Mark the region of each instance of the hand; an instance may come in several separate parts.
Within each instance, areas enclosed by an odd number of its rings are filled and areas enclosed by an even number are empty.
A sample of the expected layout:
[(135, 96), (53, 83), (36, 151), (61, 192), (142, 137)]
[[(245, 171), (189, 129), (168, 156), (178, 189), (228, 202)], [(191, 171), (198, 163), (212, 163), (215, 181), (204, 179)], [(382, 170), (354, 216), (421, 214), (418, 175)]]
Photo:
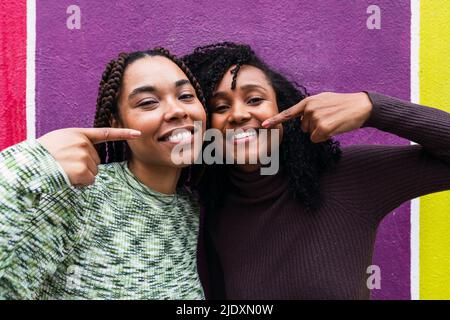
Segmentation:
[(325, 141), (334, 135), (354, 130), (360, 128), (367, 120), (370, 116), (373, 106), (367, 94), (363, 92), (357, 93), (340, 93), (324, 92), (304, 99), (292, 107), (281, 112), (273, 117), (266, 120), (262, 123), (263, 127), (268, 128), (295, 117), (301, 117), (301, 127), (302, 131), (311, 133), (310, 137), (312, 142), (316, 143)]
[(132, 129), (112, 128), (67, 128), (50, 132), (37, 139), (42, 146), (52, 155), (61, 166), (67, 175), (72, 185), (77, 186), (85, 186), (93, 184), (98, 171), (97, 167), (100, 163), (100, 159), (94, 145), (101, 142), (134, 139), (140, 136), (141, 132)]

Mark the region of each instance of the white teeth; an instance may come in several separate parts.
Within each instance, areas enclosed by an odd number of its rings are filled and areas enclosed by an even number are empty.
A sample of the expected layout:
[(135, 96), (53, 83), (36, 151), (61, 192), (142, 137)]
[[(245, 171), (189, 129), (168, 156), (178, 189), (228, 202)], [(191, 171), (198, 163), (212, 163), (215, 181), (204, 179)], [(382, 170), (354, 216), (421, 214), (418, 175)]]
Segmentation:
[(242, 139), (247, 137), (256, 136), (256, 131), (252, 130), (251, 130), (244, 132), (240, 133), (236, 133), (234, 134), (234, 138), (235, 140)]
[(193, 133), (185, 131), (184, 132), (172, 135), (167, 138), (168, 140), (172, 142), (176, 142), (184, 140), (191, 137)]

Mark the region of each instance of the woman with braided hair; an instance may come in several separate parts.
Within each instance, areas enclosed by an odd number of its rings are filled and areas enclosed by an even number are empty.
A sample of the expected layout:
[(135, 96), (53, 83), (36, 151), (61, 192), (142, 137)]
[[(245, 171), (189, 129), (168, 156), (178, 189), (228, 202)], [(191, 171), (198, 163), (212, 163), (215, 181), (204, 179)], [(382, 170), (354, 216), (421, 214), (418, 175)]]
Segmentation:
[[(249, 46), (225, 42), (198, 48), (183, 59), (199, 81), (205, 95), (210, 125), (225, 135), (227, 131), (241, 129), (245, 132), (227, 137), (227, 152), (239, 148), (245, 151), (245, 162), (228, 166), (216, 165), (207, 167), (200, 186), (200, 197), (206, 209), (202, 244), (205, 248), (208, 271), (204, 279), (207, 297), (234, 299), (369, 299), (368, 280), (377, 228), (385, 216), (404, 202), (419, 196), (450, 189), (450, 114), (440, 110), (411, 103), (373, 92), (363, 92), (344, 94), (326, 92), (310, 97), (302, 86), (296, 86), (264, 63)], [(416, 145), (399, 146), (377, 145), (355, 145), (342, 148), (331, 136), (362, 127), (373, 127), (416, 142)], [(269, 134), (279, 136), (280, 171), (272, 175), (261, 175), (262, 161), (250, 163), (250, 156), (264, 154), (273, 149), (271, 139), (259, 140), (264, 128), (272, 128)]]
[[(190, 169), (172, 162), (171, 152), (176, 145), (192, 145), (194, 133), (202, 135), (204, 127), (194, 127), (194, 121), (205, 123), (204, 98), (198, 83), (183, 62), (161, 47), (153, 50), (121, 54), (107, 65), (100, 82), (94, 128), (67, 128), (48, 133), (36, 140), (25, 141), (0, 152), (0, 299), (204, 299), (203, 289), (198, 276), (196, 254), (199, 219), (199, 209), (195, 198), (188, 188)], [(194, 145), (189, 156), (194, 159), (198, 151)]]

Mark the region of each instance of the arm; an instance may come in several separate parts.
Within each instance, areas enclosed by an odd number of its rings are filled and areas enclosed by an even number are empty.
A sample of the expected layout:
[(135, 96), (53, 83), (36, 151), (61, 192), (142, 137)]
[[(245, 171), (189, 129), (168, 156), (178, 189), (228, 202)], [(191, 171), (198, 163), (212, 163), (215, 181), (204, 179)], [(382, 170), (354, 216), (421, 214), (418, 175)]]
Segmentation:
[(88, 186), (94, 183), (101, 160), (93, 144), (111, 141), (139, 139), (140, 131), (121, 128), (66, 128), (50, 132), (35, 140), (23, 142), (0, 152), (0, 297), (15, 298), (36, 298), (40, 286), (45, 279), (55, 271), (58, 265), (72, 250), (82, 236), (90, 206), (89, 192), (95, 192), (94, 188), (75, 188), (71, 185)]
[(71, 187), (66, 175), (54, 158), (35, 140), (20, 143), (0, 152), (0, 298), (33, 298), (45, 278), (56, 270), (57, 265), (71, 248), (77, 238), (77, 232), (82, 226), (81, 217), (77, 212), (83, 211), (84, 203), (84, 195), (81, 191)]
[(441, 110), (412, 103), (373, 92), (366, 92), (371, 100), (373, 106), (371, 114), (368, 120), (364, 123), (362, 127), (373, 127), (383, 131), (391, 133), (420, 144), (423, 148), (424, 152), (428, 153), (450, 165), (450, 114)]
[(334, 191), (339, 190), (340, 198), (344, 200), (351, 211), (364, 216), (377, 223), (383, 219), (386, 215), (406, 201), (428, 194), (450, 189), (450, 114), (440, 110), (411, 103), (376, 93), (367, 92), (374, 106), (369, 117), (362, 127), (371, 127), (391, 133), (418, 143), (417, 145), (394, 146), (382, 145), (356, 145), (343, 148), (343, 156), (340, 164), (336, 170)]

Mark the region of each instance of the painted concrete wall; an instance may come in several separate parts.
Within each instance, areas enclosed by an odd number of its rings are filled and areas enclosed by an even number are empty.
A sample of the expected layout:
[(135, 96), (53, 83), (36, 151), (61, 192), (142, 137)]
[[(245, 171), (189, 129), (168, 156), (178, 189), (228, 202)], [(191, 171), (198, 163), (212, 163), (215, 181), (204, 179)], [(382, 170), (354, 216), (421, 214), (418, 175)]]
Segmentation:
[[(249, 43), (268, 63), (277, 68), (291, 79), (304, 85), (312, 93), (327, 91), (347, 92), (365, 90), (374, 90), (405, 99), (410, 99), (411, 1), (375, 1), (381, 10), (381, 29), (368, 29), (366, 22), (369, 16), (366, 9), (374, 2), (365, 0), (273, 1), (215, 1), (197, 0), (133, 1), (41, 0), (36, 4), (36, 27), (28, 26), (29, 30), (35, 30), (36, 43), (35, 116), (31, 120), (36, 128), (36, 136), (63, 127), (90, 127), (93, 121), (98, 83), (105, 64), (120, 52), (148, 48), (161, 45), (180, 55), (187, 53), (196, 46), (219, 41), (233, 41)], [(24, 86), (16, 91), (14, 86), (25, 81), (19, 70), (24, 70), (24, 61), (4, 58), (23, 56), (24, 48), (23, 25), (25, 0), (1, 2), (0, 7), (1, 12), (18, 10), (19, 22), (11, 18), (1, 21), (0, 115), (0, 149), (24, 139), (25, 115)], [(411, 244), (410, 223), (411, 205), (408, 201), (392, 212), (381, 225), (377, 239), (373, 263), (380, 266), (382, 278), (381, 289), (372, 291), (373, 299), (410, 299)], [(370, 128), (336, 136), (344, 145), (362, 143), (401, 145), (410, 144), (407, 140)], [(70, 5), (77, 5), (81, 11), (81, 29), (68, 29), (66, 22), (70, 15), (66, 11)], [(430, 199), (430, 204), (422, 207), (433, 212), (436, 199)], [(434, 293), (436, 288), (423, 284), (422, 291)], [(422, 100), (449, 105), (447, 101), (427, 100), (425, 93)], [(433, 247), (439, 239), (432, 237), (426, 241)], [(444, 53), (436, 53), (436, 60), (445, 60)], [(448, 10), (442, 10), (446, 13), (442, 27), (445, 31), (445, 21), (448, 17)], [(447, 80), (447, 100), (449, 69), (443, 73)], [(433, 248), (450, 252), (449, 246)], [(439, 205), (443, 218), (446, 205)], [(433, 43), (439, 52), (439, 37)], [(430, 88), (424, 91), (432, 93), (434, 86), (430, 83)], [(442, 1), (433, 11), (446, 4)], [(423, 66), (432, 67), (434, 60)], [(434, 266), (427, 270), (432, 276)], [(443, 266), (442, 272), (450, 268)]]
[(25, 139), (26, 135), (25, 110), (26, 86), (26, 1), (2, 1), (0, 4), (0, 150)]

